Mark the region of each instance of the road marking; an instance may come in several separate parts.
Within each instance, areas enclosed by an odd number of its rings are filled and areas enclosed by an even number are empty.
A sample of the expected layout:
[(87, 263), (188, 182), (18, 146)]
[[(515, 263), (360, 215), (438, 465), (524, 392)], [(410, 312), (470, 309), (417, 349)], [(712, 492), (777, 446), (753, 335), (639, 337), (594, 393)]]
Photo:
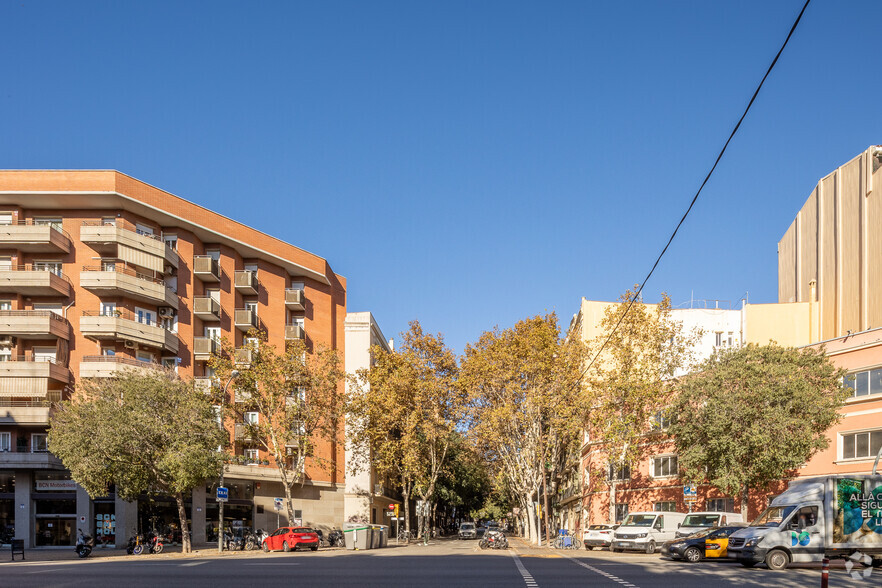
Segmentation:
[(202, 561), (198, 561), (181, 564), (180, 563), (180, 567), (191, 567), (201, 565), (209, 562), (204, 560)]
[(528, 588), (538, 588), (538, 584), (522, 563), (518, 554), (513, 551), (509, 552), (513, 559)]
[(633, 584), (616, 576), (591, 565), (585, 563), (577, 559), (572, 556), (561, 553), (560, 555), (585, 568), (593, 572), (603, 576), (627, 588), (640, 588)]

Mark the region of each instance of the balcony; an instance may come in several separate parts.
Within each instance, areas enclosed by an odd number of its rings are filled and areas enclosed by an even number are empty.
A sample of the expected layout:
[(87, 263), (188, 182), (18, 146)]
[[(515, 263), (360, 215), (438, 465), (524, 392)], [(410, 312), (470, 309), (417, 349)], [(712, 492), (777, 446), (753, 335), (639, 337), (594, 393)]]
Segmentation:
[(285, 290), (285, 304), (288, 309), (300, 311), (305, 310), (305, 297), (303, 289), (289, 289), (291, 288)]
[(205, 394), (210, 394), (212, 390), (212, 379), (209, 377), (195, 377), (194, 380), (194, 386), (196, 390)]
[(249, 365), (252, 361), (253, 350), (249, 347), (241, 347), (236, 349), (235, 348), (234, 360), (237, 365)]
[[(97, 251), (125, 259), (137, 265), (164, 272), (166, 264), (175, 268), (179, 267), (179, 257), (176, 251), (167, 246), (159, 235), (144, 234), (138, 231), (129, 222), (117, 218), (113, 223), (104, 223), (100, 221), (85, 221), (80, 229), (80, 240), (90, 245)], [(130, 254), (133, 259), (126, 259)]]
[(197, 361), (206, 361), (210, 359), (212, 355), (217, 355), (220, 351), (220, 343), (215, 339), (208, 337), (194, 337), (194, 359)]
[(24, 469), (35, 470), (54, 469), (59, 470), (64, 468), (60, 459), (47, 452), (0, 452), (0, 469)]
[(253, 440), (249, 425), (246, 423), (236, 423), (234, 433), (236, 441), (251, 441)]
[(257, 317), (256, 312), (250, 309), (235, 309), (234, 314), (234, 326), (240, 330), (246, 332), (253, 328), (257, 328)]
[(193, 269), (194, 276), (205, 282), (220, 282), (220, 270), (218, 261), (209, 256), (194, 256)]
[(34, 358), (32, 355), (27, 356), (12, 356), (9, 361), (0, 361), (0, 396), (5, 397), (17, 396), (38, 397), (45, 397), (50, 394), (49, 381), (58, 384), (69, 384), (71, 377), (69, 369), (53, 359)]
[(112, 314), (102, 314), (94, 312), (84, 311), (80, 321), (80, 331), (84, 336), (99, 340), (105, 339), (129, 341), (150, 347), (159, 348), (172, 354), (177, 354), (179, 347), (179, 340), (176, 334), (153, 323), (139, 322), (133, 313), (127, 309), (118, 309)]
[(220, 321), (220, 305), (217, 300), (209, 296), (202, 296), (193, 298), (193, 314), (204, 321)]
[(36, 269), (30, 264), (0, 268), (0, 293), (9, 294), (20, 294), (26, 296), (54, 296), (71, 297), (71, 283), (60, 272), (56, 272), (43, 268)]
[(305, 340), (305, 331), (303, 327), (299, 325), (285, 325), (285, 340)]
[(41, 399), (35, 400), (12, 400), (4, 398), (0, 398), (0, 424), (25, 425), (48, 425), (51, 406), (50, 402)]
[(130, 357), (113, 355), (99, 355), (95, 356), (84, 356), (80, 364), (79, 378), (101, 378), (116, 377), (126, 372), (151, 373), (163, 369), (161, 365), (156, 363), (141, 361)]
[(69, 340), (71, 327), (67, 319), (52, 311), (46, 310), (0, 310), (0, 336), (12, 336), (23, 339), (41, 339), (58, 338)]
[(0, 225), (0, 249), (17, 249), (24, 252), (39, 253), (69, 253), (71, 249), (71, 241), (69, 235), (60, 227), (54, 224), (35, 224), (32, 220), (28, 220), (6, 225)]
[(84, 288), (98, 293), (119, 295), (152, 304), (168, 306), (177, 309), (179, 304), (177, 294), (166, 286), (163, 281), (140, 273), (129, 267), (117, 266), (112, 269), (105, 269), (95, 266), (84, 266), (80, 275), (80, 285)]
[(257, 295), (259, 287), (257, 276), (257, 272), (249, 270), (241, 270), (234, 273), (234, 285), (236, 290), (243, 294), (250, 295)]

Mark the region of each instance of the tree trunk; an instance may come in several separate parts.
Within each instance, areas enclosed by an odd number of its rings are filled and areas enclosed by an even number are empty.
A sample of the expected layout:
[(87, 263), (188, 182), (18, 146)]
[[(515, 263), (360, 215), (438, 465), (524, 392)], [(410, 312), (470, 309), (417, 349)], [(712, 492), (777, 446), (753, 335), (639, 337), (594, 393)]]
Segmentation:
[(552, 536), (549, 521), (549, 505), (547, 484), (545, 472), (543, 472), (543, 496), (544, 506), (543, 506), (545, 529), (546, 545), (550, 545)]
[(402, 495), (404, 504), (404, 508), (405, 528), (409, 534), (410, 528), (410, 521), (409, 498), (409, 492), (403, 490)]
[(529, 506), (527, 510), (528, 514), (527, 519), (528, 519), (529, 527), (530, 540), (537, 545), (540, 543), (540, 538), (538, 532), (537, 522), (538, 516), (533, 505), (532, 494), (527, 496), (527, 502)]
[(746, 485), (742, 487), (741, 508), (742, 519), (745, 521), (749, 521), (748, 515), (749, 503), (749, 487)]
[(609, 486), (609, 524), (611, 525), (615, 524), (615, 499), (617, 483), (615, 480), (611, 480)]
[(182, 536), (182, 553), (191, 553), (191, 545), (189, 529), (184, 503), (183, 493), (179, 492), (175, 494), (175, 495)]

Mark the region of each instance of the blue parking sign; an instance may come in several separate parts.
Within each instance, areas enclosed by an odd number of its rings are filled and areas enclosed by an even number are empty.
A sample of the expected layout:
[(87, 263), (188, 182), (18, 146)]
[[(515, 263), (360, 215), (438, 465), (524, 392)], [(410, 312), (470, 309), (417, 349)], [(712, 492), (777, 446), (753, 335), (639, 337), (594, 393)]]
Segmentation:
[(218, 487), (217, 489), (216, 502), (228, 502), (228, 489), (225, 487)]

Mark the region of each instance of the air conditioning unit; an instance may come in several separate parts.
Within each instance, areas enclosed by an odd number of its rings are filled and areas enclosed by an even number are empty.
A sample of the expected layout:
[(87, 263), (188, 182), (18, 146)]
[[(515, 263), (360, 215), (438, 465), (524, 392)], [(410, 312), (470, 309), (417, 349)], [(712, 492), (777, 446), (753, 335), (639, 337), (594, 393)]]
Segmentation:
[(126, 340), (124, 343), (125, 348), (132, 349), (136, 348), (136, 344), (134, 341), (130, 340)]
[(171, 307), (158, 307), (158, 316), (161, 318), (171, 318), (175, 316), (175, 310)]

